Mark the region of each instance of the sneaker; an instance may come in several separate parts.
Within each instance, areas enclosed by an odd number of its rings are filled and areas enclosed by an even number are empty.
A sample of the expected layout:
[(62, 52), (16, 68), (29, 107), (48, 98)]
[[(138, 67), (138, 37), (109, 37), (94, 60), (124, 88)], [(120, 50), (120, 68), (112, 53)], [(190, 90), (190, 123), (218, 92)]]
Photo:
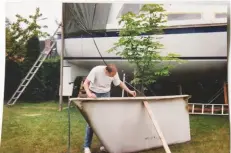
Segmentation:
[(84, 153), (91, 153), (90, 149), (88, 148), (84, 148)]
[(106, 150), (104, 146), (101, 146), (100, 149), (100, 151), (105, 152), (106, 152)]

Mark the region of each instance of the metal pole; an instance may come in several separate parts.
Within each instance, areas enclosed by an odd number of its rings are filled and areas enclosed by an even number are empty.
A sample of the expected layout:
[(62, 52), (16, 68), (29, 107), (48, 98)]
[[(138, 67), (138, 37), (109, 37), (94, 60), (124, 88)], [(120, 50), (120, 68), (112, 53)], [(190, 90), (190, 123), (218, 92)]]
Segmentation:
[[(123, 73), (123, 83), (125, 83), (125, 73)], [(124, 97), (124, 88), (122, 91), (122, 97)]]
[[(62, 18), (61, 29), (61, 33), (62, 47), (61, 51), (60, 64), (60, 86), (59, 90), (60, 88), (59, 92), (60, 90), (59, 97), (59, 111), (62, 111), (63, 95), (63, 64), (64, 48), (65, 45), (64, 40), (64, 30), (63, 17)], [(62, 15), (63, 15), (64, 9), (63, 4), (62, 7)]]
[(179, 94), (182, 95), (182, 87), (180, 83), (179, 86)]
[[(227, 68), (228, 74), (227, 78), (228, 82), (228, 100), (229, 112), (229, 122), (231, 128), (231, 112), (230, 114), (231, 109), (231, 105), (230, 104), (231, 100), (231, 96), (229, 96), (230, 95), (229, 93), (231, 88), (230, 85), (231, 78), (230, 80), (231, 74), (231, 69), (230, 71), (231, 66), (229, 53), (230, 53), (230, 25), (231, 27), (230, 22), (230, 1), (228, 2), (227, 13), (227, 66), (228, 64)], [(230, 140), (231, 138), (231, 129), (230, 127)], [(231, 140), (230, 142), (230, 153), (231, 151)]]

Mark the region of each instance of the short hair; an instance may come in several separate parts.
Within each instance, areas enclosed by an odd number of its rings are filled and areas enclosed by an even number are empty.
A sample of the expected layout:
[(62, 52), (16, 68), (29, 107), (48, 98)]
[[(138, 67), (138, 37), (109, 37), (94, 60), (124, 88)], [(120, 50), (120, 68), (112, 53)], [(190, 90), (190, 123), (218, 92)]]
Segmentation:
[(110, 64), (106, 66), (106, 70), (110, 73), (114, 73), (112, 72), (116, 73), (117, 71), (117, 69), (115, 65), (114, 64)]
[(87, 77), (85, 76), (83, 77), (82, 78), (83, 83), (85, 81)]

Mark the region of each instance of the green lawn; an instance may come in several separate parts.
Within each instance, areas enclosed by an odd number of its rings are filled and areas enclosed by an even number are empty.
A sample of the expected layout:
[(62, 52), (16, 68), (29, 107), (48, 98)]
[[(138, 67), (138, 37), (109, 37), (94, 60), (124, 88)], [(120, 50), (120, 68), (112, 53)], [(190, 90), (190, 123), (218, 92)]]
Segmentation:
[[(68, 114), (66, 109), (67, 105), (65, 104), (63, 112), (57, 112), (58, 104), (54, 102), (45, 102), (47, 103), (33, 104), (22, 104), (16, 103), (15, 106), (10, 108), (4, 107), (4, 116), (3, 125), (2, 144), (0, 150), (1, 153), (67, 153), (68, 127)], [(228, 116), (223, 117), (221, 116), (190, 116), (191, 132), (192, 140), (187, 143), (170, 146), (171, 151), (174, 153), (229, 153), (229, 123)], [(82, 153), (82, 148), (84, 135), (86, 122), (85, 121), (74, 106), (71, 110), (71, 153)], [(93, 151), (97, 152), (99, 147), (99, 143), (96, 137), (94, 137), (93, 147)], [(144, 152), (147, 153), (164, 153), (164, 148), (154, 149), (155, 150)]]

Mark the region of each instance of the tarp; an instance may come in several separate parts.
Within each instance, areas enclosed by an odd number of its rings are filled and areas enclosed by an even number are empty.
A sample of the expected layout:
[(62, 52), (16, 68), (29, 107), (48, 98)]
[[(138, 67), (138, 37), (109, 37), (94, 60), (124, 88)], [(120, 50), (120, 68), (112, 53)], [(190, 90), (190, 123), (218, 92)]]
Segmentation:
[(93, 30), (105, 31), (109, 14), (110, 9), (112, 4), (110, 3), (63, 3), (62, 13), (63, 17), (64, 33), (64, 38), (69, 37), (72, 35), (81, 34), (87, 34), (85, 33), (90, 32)]
[[(86, 36), (88, 32), (91, 33), (91, 31), (103, 33), (107, 31), (106, 30), (109, 14), (110, 15), (112, 6), (113, 8), (112, 3), (63, 3), (63, 12), (62, 10), (64, 29), (64, 38), (70, 37), (81, 36), (82, 33)], [(143, 4), (131, 4), (127, 3), (126, 5), (124, 2), (122, 8), (117, 8), (120, 9), (120, 10), (116, 16), (116, 18), (120, 17), (121, 15), (130, 11), (131, 11), (136, 14), (138, 13)], [(173, 14), (169, 14), (168, 16), (168, 20), (173, 20), (194, 19), (198, 19), (202, 18), (200, 13), (189, 14), (179, 13), (175, 13)], [(173, 8), (180, 4), (169, 5), (171, 4), (165, 4), (164, 7), (167, 10), (171, 8)], [(196, 2), (195, 3), (189, 4), (187, 4), (181, 3), (183, 8), (184, 5), (191, 5), (193, 4), (195, 6)], [(198, 7), (199, 5), (200, 4), (206, 5), (203, 3), (198, 3)], [(210, 3), (215, 5), (217, 3)], [(225, 5), (223, 4), (225, 3), (221, 4), (219, 5)], [(114, 22), (114, 19), (110, 19), (113, 20)]]

